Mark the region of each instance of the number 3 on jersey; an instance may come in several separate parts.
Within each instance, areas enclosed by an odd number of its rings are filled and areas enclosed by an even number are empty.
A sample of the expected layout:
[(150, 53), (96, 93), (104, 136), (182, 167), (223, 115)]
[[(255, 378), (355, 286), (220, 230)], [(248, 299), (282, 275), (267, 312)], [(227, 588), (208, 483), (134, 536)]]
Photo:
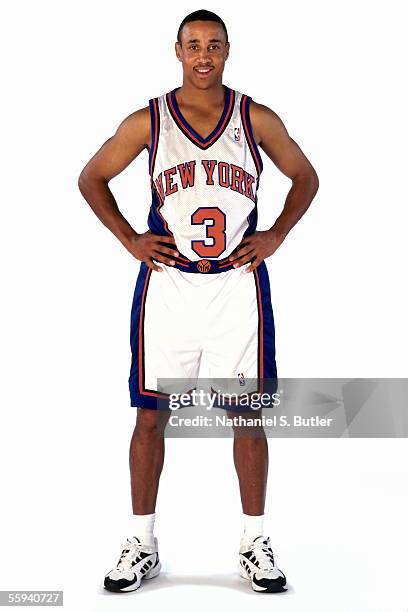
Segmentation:
[[(191, 223), (194, 225), (203, 225), (205, 223), (206, 228), (206, 238), (211, 238), (213, 242), (209, 245), (203, 240), (195, 240), (191, 241), (191, 247), (199, 256), (204, 258), (211, 257), (216, 258), (220, 256), (226, 247), (226, 215), (217, 207), (200, 207), (191, 215)], [(206, 223), (206, 221), (211, 221), (211, 224)]]

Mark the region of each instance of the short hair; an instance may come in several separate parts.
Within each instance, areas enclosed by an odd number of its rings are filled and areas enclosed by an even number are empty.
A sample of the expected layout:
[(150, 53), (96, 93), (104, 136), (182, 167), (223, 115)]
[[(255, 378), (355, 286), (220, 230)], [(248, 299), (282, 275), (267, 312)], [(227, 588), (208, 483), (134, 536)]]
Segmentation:
[(226, 42), (228, 42), (228, 33), (224, 21), (216, 14), (210, 11), (203, 9), (194, 12), (186, 16), (182, 21), (179, 27), (177, 35), (177, 40), (181, 45), (181, 31), (185, 24), (195, 21), (210, 21), (218, 23), (222, 26), (226, 36)]

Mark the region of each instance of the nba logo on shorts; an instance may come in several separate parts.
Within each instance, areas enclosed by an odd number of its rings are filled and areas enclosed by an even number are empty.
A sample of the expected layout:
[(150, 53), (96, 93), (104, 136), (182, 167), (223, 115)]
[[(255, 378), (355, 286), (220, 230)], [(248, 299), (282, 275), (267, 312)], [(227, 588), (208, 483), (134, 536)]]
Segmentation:
[(240, 386), (245, 386), (246, 382), (245, 381), (244, 375), (243, 373), (239, 373), (238, 375), (239, 383)]
[(240, 138), (240, 129), (241, 128), (238, 127), (234, 128), (234, 138), (236, 142), (239, 142)]

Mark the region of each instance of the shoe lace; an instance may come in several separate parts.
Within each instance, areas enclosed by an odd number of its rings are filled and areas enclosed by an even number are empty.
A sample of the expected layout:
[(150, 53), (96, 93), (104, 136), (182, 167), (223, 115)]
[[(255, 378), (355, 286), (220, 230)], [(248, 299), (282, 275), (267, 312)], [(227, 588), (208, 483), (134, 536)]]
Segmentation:
[(132, 567), (132, 561), (136, 561), (144, 545), (140, 542), (133, 542), (128, 539), (122, 545), (123, 550), (117, 565), (117, 569), (122, 571), (126, 571)]
[(258, 564), (260, 570), (273, 570), (275, 567), (273, 552), (267, 540), (264, 541), (252, 543), (249, 548), (253, 551), (257, 558)]

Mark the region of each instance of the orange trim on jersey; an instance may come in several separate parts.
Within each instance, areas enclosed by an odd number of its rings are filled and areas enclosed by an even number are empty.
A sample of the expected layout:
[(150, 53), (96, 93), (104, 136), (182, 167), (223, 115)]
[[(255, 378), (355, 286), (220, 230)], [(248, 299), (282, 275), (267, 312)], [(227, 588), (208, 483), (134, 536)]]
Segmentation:
[(172, 117), (178, 127), (191, 141), (202, 149), (207, 149), (221, 136), (225, 129), (231, 118), (235, 102), (235, 90), (229, 90), (230, 94), (228, 107), (223, 121), (221, 125), (217, 126), (216, 131), (212, 136), (210, 140), (204, 139), (203, 138), (199, 139), (192, 132), (188, 123), (183, 117), (184, 121), (183, 123), (180, 118), (177, 111), (173, 103), (171, 96), (172, 92), (166, 93), (166, 101)]
[(158, 146), (159, 134), (160, 120), (158, 106), (158, 102), (157, 98), (153, 98), (151, 102), (150, 108), (151, 118), (151, 135), (152, 143), (151, 141), (152, 151), (150, 157), (150, 166), (149, 168), (151, 177), (153, 174), (155, 162)]
[(249, 106), (251, 99), (247, 95), (243, 94), (241, 100), (240, 108), (242, 121), (247, 142), (251, 152), (255, 165), (257, 169), (258, 177), (258, 181), (257, 189), (259, 185), (259, 177), (262, 171), (262, 161), (254, 139), (252, 133), (252, 129), (247, 119), (247, 112), (249, 117)]

